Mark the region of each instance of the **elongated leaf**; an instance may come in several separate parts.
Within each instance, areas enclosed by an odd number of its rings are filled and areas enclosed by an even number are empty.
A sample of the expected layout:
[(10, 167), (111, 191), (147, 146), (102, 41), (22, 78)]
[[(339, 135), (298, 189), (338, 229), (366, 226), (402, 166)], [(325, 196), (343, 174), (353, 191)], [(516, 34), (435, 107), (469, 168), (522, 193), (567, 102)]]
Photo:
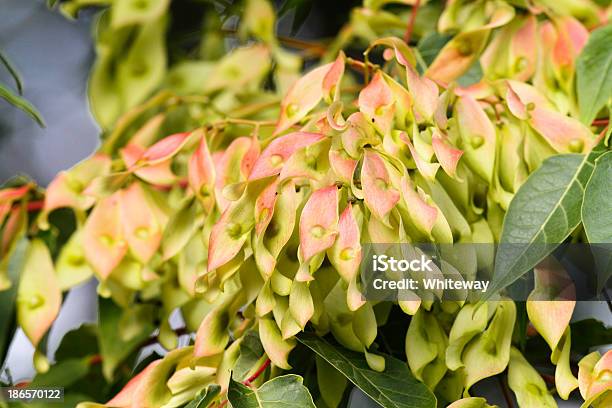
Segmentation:
[(0, 63), (4, 66), (11, 76), (15, 82), (18, 92), (21, 95), (23, 92), (23, 85), (21, 77), (17, 69), (7, 57), (0, 51)]
[(582, 217), (585, 229), (589, 242), (594, 243), (608, 243), (612, 242), (612, 215), (612, 191), (610, 188), (610, 182), (612, 179), (612, 152), (608, 152), (598, 158), (591, 177), (586, 188), (584, 201), (582, 207)]
[(300, 376), (292, 374), (277, 377), (265, 383), (257, 389), (248, 387), (231, 379), (228, 391), (228, 398), (233, 408), (268, 408), (272, 407), (279, 408), (287, 407), (314, 408), (315, 406), (311, 396), (308, 390), (303, 384), (303, 380)]
[(612, 93), (612, 50), (610, 43), (612, 36), (612, 25), (607, 25), (592, 32), (586, 45), (576, 62), (577, 68), (577, 87), (580, 116), (583, 123), (590, 124), (597, 114), (600, 109), (610, 100)]
[(44, 121), (41, 115), (33, 105), (24, 98), (16, 94), (5, 85), (0, 82), (0, 97), (4, 99), (11, 104), (19, 109), (23, 111), (31, 117), (41, 127), (45, 127)]
[(504, 222), (501, 238), (501, 247), (496, 257), (495, 272), (487, 297), (513, 282), (537, 264), (557, 246), (564, 241), (580, 222), (581, 216), (581, 207), (585, 187), (593, 171), (595, 159), (603, 152), (597, 148), (586, 156), (573, 154), (553, 156), (545, 161), (528, 179), (521, 187), (510, 204)]
[(207, 388), (200, 391), (196, 396), (189, 404), (184, 407), (187, 408), (207, 408), (209, 405), (215, 398), (219, 393), (221, 389), (220, 385), (214, 384), (210, 384)]
[(411, 373), (406, 363), (387, 355), (385, 357), (385, 369), (382, 373), (370, 369), (363, 355), (331, 344), (325, 340), (313, 334), (303, 333), (297, 337), (299, 341), (311, 349), (343, 374), (354, 384), (383, 407), (421, 408), (436, 407), (436, 399), (432, 392), (422, 383), (416, 380)]
[(609, 214), (612, 214), (612, 190), (610, 190), (610, 182), (612, 179), (612, 152), (608, 152), (597, 159), (595, 168), (586, 188), (584, 200), (582, 206), (582, 221), (595, 259), (598, 291), (601, 290), (612, 274), (612, 253), (609, 246), (612, 241), (612, 219)]

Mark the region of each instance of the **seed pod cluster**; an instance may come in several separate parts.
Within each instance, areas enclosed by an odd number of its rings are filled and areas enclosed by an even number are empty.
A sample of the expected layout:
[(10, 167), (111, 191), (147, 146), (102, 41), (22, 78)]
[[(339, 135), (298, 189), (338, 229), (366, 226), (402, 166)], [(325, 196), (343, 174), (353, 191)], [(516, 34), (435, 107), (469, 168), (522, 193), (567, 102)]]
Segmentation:
[[(590, 2), (448, 2), (437, 22), (439, 31), (455, 33), (426, 68), (421, 54), (384, 28), (381, 22), (393, 20), (381, 2), (368, 2), (352, 14), (353, 36), (370, 42), (363, 62), (348, 57), (342, 52), (295, 79), (291, 59), (272, 36), (269, 4), (250, 0), (244, 29), (264, 42), (239, 48), (207, 67), (208, 80), (197, 92), (170, 87), (122, 116), (107, 135), (99, 152), (53, 179), (35, 220), (25, 211), (41, 193), (30, 184), (0, 190), (0, 221), (7, 219), (2, 230), (2, 264), (10, 261), (26, 231), (35, 235), (56, 228), (53, 218), (60, 208), (70, 208), (76, 226), (60, 249), (49, 248), (38, 238), (30, 241), (19, 286), (17, 319), (35, 347), (58, 315), (61, 293), (95, 276), (99, 295), (120, 307), (119, 337), (130, 340), (145, 322), (159, 327), (157, 341), (170, 352), (141, 371), (106, 406), (181, 406), (210, 384), (219, 384), (223, 394), (233, 378), (246, 382), (268, 358), (272, 366), (267, 377), (291, 369), (290, 356), (299, 333), (306, 330), (334, 338), (342, 347), (362, 354), (371, 370), (385, 371), (385, 362), (376, 342), (380, 325), (385, 326), (392, 304), (364, 300), (359, 274), (364, 243), (498, 243), (504, 215), (521, 184), (549, 156), (561, 153), (588, 153), (599, 141), (593, 130), (576, 119), (576, 103), (572, 83), (576, 58), (589, 37), (588, 27), (599, 24), (600, 15)], [(484, 400), (469, 397), (473, 384), (508, 370), (508, 382), (521, 406), (555, 406), (545, 383), (512, 341), (517, 315), (516, 303), (499, 295), (482, 306), (463, 301), (435, 301), (417, 297), (397, 303), (410, 322), (405, 339), (405, 356), (413, 375), (453, 407), (488, 406)], [(581, 362), (577, 379), (570, 369), (571, 332), (568, 326), (575, 301), (538, 302), (538, 291), (546, 291), (554, 268), (543, 266), (536, 270), (536, 288), (527, 304), (528, 318), (550, 347), (557, 393), (565, 400), (577, 386), (584, 399), (595, 406), (607, 406), (610, 386), (603, 373), (611, 369), (610, 354), (589, 353)], [(464, 279), (473, 278), (486, 255), (468, 248), (450, 268)], [(182, 348), (168, 318), (179, 309), (188, 332), (196, 333), (193, 345)], [(273, 76), (282, 99), (263, 89), (264, 76)], [(481, 69), (481, 78), (465, 86), (464, 79), (476, 62)], [(256, 359), (246, 366), (245, 349), (260, 349)], [(192, 67), (182, 66), (171, 72), (170, 78), (179, 78)], [(111, 378), (117, 365), (104, 361), (105, 376)], [(43, 372), (49, 364), (37, 351), (38, 367)], [(337, 401), (328, 389), (325, 401)], [(112, 122), (112, 113), (104, 113), (106, 122)], [(3, 289), (11, 282), (2, 275)], [(99, 406), (82, 402), (81, 408)]]

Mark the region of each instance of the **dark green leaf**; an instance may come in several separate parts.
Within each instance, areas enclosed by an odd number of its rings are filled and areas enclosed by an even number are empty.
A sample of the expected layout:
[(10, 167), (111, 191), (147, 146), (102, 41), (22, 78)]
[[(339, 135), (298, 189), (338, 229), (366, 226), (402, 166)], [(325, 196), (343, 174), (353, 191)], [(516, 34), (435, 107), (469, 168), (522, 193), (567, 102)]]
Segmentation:
[(137, 350), (140, 345), (149, 337), (154, 328), (151, 322), (142, 322), (141, 331), (135, 335), (128, 341), (122, 339), (118, 329), (122, 314), (122, 309), (109, 299), (99, 298), (99, 343), (102, 359), (104, 376), (109, 380), (113, 378), (113, 374), (117, 366), (124, 360)]
[(426, 64), (430, 65), (443, 47), (450, 40), (451, 36), (443, 34), (437, 32), (433, 32), (421, 39), (418, 44), (417, 48), (423, 59)]
[(607, 152), (598, 158), (595, 163), (595, 168), (586, 188), (584, 200), (582, 206), (582, 220), (587, 237), (590, 242), (596, 265), (598, 291), (602, 289), (604, 285), (610, 277), (612, 273), (612, 252), (610, 248), (612, 241), (612, 199), (612, 191), (610, 188), (610, 182), (612, 179), (612, 152)]
[(228, 399), (234, 408), (284, 408), (282, 407), (316, 408), (308, 389), (304, 386), (302, 377), (292, 374), (282, 376), (277, 377), (265, 383), (257, 389), (248, 387), (231, 379), (228, 391)]
[(612, 152), (607, 152), (598, 158), (595, 163), (595, 168), (589, 181), (586, 188), (584, 201), (582, 207), (582, 218), (585, 230), (590, 243), (612, 243), (612, 201), (612, 190), (609, 185), (612, 180)]
[(185, 408), (207, 408), (213, 401), (220, 392), (221, 388), (218, 384), (210, 384), (206, 389), (202, 389), (190, 403), (185, 406)]
[(324, 339), (309, 333), (304, 333), (298, 336), (298, 340), (324, 359), (343, 374), (366, 394), (385, 408), (421, 408), (436, 407), (436, 399), (434, 395), (425, 385), (414, 378), (406, 363), (385, 354), (385, 369), (382, 373), (370, 369), (363, 355), (331, 344)]
[(244, 381), (249, 371), (253, 368), (264, 353), (263, 347), (256, 331), (249, 331), (244, 336), (240, 344), (240, 354), (233, 369), (232, 377), (238, 381)]
[(463, 87), (467, 87), (472, 85), (478, 82), (482, 79), (483, 75), (482, 67), (478, 61), (475, 61), (472, 65), (467, 72), (465, 72), (462, 76), (457, 79), (458, 84)]
[(534, 172), (520, 188), (511, 202), (505, 217), (500, 242), (500, 247), (496, 256), (494, 277), (486, 296), (490, 296), (513, 282), (535, 266), (569, 236), (581, 221), (581, 207), (585, 187), (594, 168), (594, 161), (603, 152), (598, 147), (586, 156), (570, 154), (550, 157)]
[(0, 97), (4, 99), (14, 106), (20, 109), (30, 116), (33, 120), (37, 122), (39, 126), (44, 127), (46, 126), (42, 117), (35, 107), (24, 98), (16, 94), (12, 91), (4, 84), (0, 83)]
[(570, 325), (572, 332), (572, 352), (584, 355), (588, 354), (593, 347), (612, 344), (612, 327), (608, 327), (602, 322), (593, 318), (589, 318), (572, 323)]
[(72, 358), (82, 358), (94, 355), (98, 353), (98, 336), (97, 327), (92, 324), (84, 324), (79, 327), (66, 333), (62, 339), (60, 345), (56, 351), (54, 356), (56, 361), (66, 360)]
[(612, 25), (608, 24), (592, 32), (586, 45), (579, 56), (576, 63), (577, 89), (581, 120), (585, 124), (590, 125), (600, 109), (609, 101), (612, 96), (612, 49), (610, 45), (612, 42)]
[(90, 358), (73, 358), (56, 363), (45, 373), (39, 374), (33, 379), (29, 386), (33, 388), (40, 387), (68, 387), (75, 382), (83, 377), (88, 373), (90, 366)]
[(16, 326), (15, 317), (15, 310), (19, 278), (19, 274), (21, 270), (28, 244), (28, 240), (24, 238), (17, 242), (13, 251), (9, 256), (7, 264), (0, 264), (0, 269), (6, 267), (6, 272), (0, 271), (0, 273), (6, 273), (6, 278), (10, 279), (10, 288), (0, 292), (0, 366), (2, 366), (7, 351), (14, 334)]

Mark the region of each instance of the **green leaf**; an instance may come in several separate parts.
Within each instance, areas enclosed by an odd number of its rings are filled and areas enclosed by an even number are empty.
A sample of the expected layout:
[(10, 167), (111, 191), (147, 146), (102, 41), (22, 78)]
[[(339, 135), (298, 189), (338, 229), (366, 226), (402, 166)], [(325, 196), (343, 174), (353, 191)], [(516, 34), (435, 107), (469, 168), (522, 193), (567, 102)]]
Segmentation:
[(14, 80), (19, 94), (22, 95), (23, 93), (23, 86), (20, 74), (17, 70), (12, 64), (10, 60), (0, 51), (0, 61), (5, 67), (11, 76)]
[(612, 95), (612, 49), (609, 44), (612, 40), (612, 25), (607, 25), (592, 32), (586, 45), (579, 56), (576, 63), (577, 67), (577, 89), (579, 106), (581, 121), (588, 125), (593, 121), (599, 111), (610, 99)]
[(591, 349), (597, 347), (612, 344), (612, 327), (609, 327), (601, 321), (591, 318), (571, 323), (570, 325), (572, 333), (576, 333), (580, 334), (572, 337), (572, 353), (575, 353), (584, 355), (588, 354)]
[(513, 282), (535, 266), (569, 236), (581, 221), (581, 207), (585, 187), (593, 170), (595, 160), (603, 151), (596, 147), (588, 156), (569, 154), (550, 157), (534, 172), (520, 188), (511, 202), (504, 220), (499, 249), (496, 257), (494, 277), (486, 296), (490, 296)]
[(117, 366), (134, 352), (149, 336), (154, 328), (151, 322), (143, 322), (141, 331), (133, 336), (127, 341), (122, 339), (118, 329), (122, 315), (122, 309), (109, 299), (99, 298), (99, 344), (102, 357), (103, 371), (105, 378), (112, 379)]
[(597, 159), (595, 163), (595, 168), (585, 190), (585, 196), (582, 208), (582, 218), (585, 230), (590, 243), (612, 243), (612, 216), (612, 191), (610, 188), (610, 182), (612, 179), (612, 151), (604, 154)]
[(62, 339), (60, 344), (54, 355), (54, 360), (59, 361), (66, 360), (72, 358), (81, 358), (90, 357), (98, 353), (98, 345), (97, 341), (98, 337), (98, 332), (97, 327), (93, 324), (83, 324), (77, 328), (66, 333)]
[(582, 220), (587, 237), (590, 243), (596, 267), (597, 283), (598, 291), (601, 290), (612, 274), (612, 252), (609, 247), (612, 242), (612, 209), (612, 190), (610, 190), (610, 180), (612, 180), (612, 152), (607, 152), (598, 158), (595, 163), (595, 168), (585, 190), (585, 195), (582, 207)]
[(463, 87), (467, 87), (477, 83), (483, 78), (483, 72), (482, 67), (478, 61), (475, 61), (470, 68), (470, 69), (457, 79), (457, 83)]
[(256, 365), (264, 353), (263, 347), (259, 339), (257, 332), (253, 331), (249, 331), (244, 336), (240, 344), (240, 354), (233, 369), (233, 378), (239, 381), (245, 380), (247, 375)]
[(16, 94), (5, 85), (0, 82), (0, 97), (4, 99), (11, 104), (19, 109), (20, 109), (30, 116), (41, 127), (45, 127), (44, 121), (41, 115), (33, 105), (24, 98)]
[(218, 384), (211, 384), (206, 388), (201, 390), (191, 402), (183, 408), (207, 408), (215, 398), (220, 392), (221, 388)]
[(314, 402), (308, 390), (303, 384), (303, 378), (294, 374), (287, 374), (289, 375), (280, 376), (268, 381), (257, 389), (248, 387), (231, 379), (228, 391), (228, 398), (233, 408), (267, 408), (272, 407), (279, 408), (286, 407), (315, 408)]
[(90, 366), (89, 358), (74, 358), (55, 363), (47, 372), (36, 376), (28, 386), (32, 388), (41, 387), (68, 387), (75, 382), (88, 374)]
[[(25, 257), (26, 251), (28, 247), (28, 240), (24, 238), (17, 242), (17, 244), (10, 255), (7, 260), (6, 269), (7, 277), (10, 281), (11, 286), (7, 289), (0, 292), (0, 366), (3, 365), (4, 359), (16, 328), (15, 313), (19, 276)], [(0, 270), (5, 267), (4, 262), (0, 266)], [(0, 275), (4, 273), (4, 271), (0, 271)]]
[(406, 363), (388, 355), (384, 355), (385, 361), (385, 369), (382, 373), (370, 369), (363, 355), (331, 344), (324, 339), (309, 333), (304, 333), (296, 337), (300, 342), (311, 349), (343, 374), (366, 394), (385, 408), (421, 408), (436, 407), (436, 399), (434, 395), (425, 385), (414, 378)]
[(446, 34), (442, 34), (437, 32), (433, 32), (420, 39), (418, 44), (417, 49), (420, 53), (425, 63), (429, 66), (433, 61), (440, 51), (444, 46), (450, 39), (452, 37)]

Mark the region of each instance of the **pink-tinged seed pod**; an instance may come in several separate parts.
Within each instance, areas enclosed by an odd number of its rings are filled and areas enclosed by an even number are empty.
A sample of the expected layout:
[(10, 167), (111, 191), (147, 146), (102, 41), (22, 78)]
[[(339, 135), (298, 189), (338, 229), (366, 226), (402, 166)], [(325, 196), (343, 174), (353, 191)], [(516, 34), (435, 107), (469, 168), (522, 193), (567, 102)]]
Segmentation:
[(373, 125), (383, 135), (388, 134), (392, 129), (394, 113), (395, 109), (393, 95), (389, 87), (383, 77), (382, 73), (377, 72), (367, 86), (361, 90), (359, 94), (358, 103), (360, 111)]
[(366, 150), (364, 156), (361, 172), (361, 180), (365, 203), (375, 217), (384, 222), (388, 219), (388, 215), (392, 208), (396, 205), (400, 198), (400, 193), (395, 187), (391, 185), (391, 181), (383, 160), (378, 154), (370, 150)]
[(212, 211), (215, 203), (214, 199), (215, 171), (214, 163), (208, 147), (205, 135), (203, 135), (197, 148), (192, 155), (189, 161), (188, 170), (188, 177), (189, 185), (194, 193), (202, 202), (207, 212)]
[(323, 134), (303, 132), (295, 132), (280, 137), (271, 142), (264, 150), (255, 163), (249, 176), (249, 180), (253, 180), (278, 174), (279, 175), (284, 164), (295, 151), (301, 148), (315, 143), (325, 138)]
[(87, 221), (84, 226), (82, 239), (86, 258), (95, 271), (102, 280), (106, 279), (123, 258), (127, 252), (128, 248), (124, 235), (123, 226), (121, 222), (120, 199), (120, 191), (110, 196), (99, 201), (90, 214)]
[(160, 223), (156, 218), (156, 213), (151, 207), (152, 205), (139, 183), (134, 183), (119, 194), (120, 217), (128, 247), (133, 255), (145, 265), (157, 251), (161, 242), (162, 234), (162, 229)]
[(338, 224), (338, 236), (332, 247), (328, 251), (329, 258), (341, 277), (347, 282), (353, 280), (358, 273), (359, 267), (362, 257), (362, 250), (360, 242), (360, 228), (354, 214), (354, 209), (350, 203), (344, 210), (340, 216)]
[(432, 133), (432, 147), (435, 153), (437, 159), (444, 171), (450, 176), (454, 178), (456, 177), (456, 171), (458, 163), (463, 154), (463, 151), (452, 146), (445, 135), (437, 128), (433, 128)]
[[(320, 101), (324, 95), (324, 81), (327, 77), (327, 82), (325, 85), (331, 87), (334, 79), (339, 79), (338, 73), (338, 66), (334, 63), (330, 63), (314, 69), (303, 76), (291, 87), (281, 104), (281, 113), (274, 132), (275, 135), (279, 135), (304, 118)], [(327, 76), (331, 68), (335, 71), (328, 77)]]
[(338, 231), (338, 202), (339, 196), (337, 187), (332, 185), (313, 192), (304, 207), (301, 214), (299, 227), (301, 256), (304, 262), (308, 262), (311, 258), (332, 246), (336, 238)]

